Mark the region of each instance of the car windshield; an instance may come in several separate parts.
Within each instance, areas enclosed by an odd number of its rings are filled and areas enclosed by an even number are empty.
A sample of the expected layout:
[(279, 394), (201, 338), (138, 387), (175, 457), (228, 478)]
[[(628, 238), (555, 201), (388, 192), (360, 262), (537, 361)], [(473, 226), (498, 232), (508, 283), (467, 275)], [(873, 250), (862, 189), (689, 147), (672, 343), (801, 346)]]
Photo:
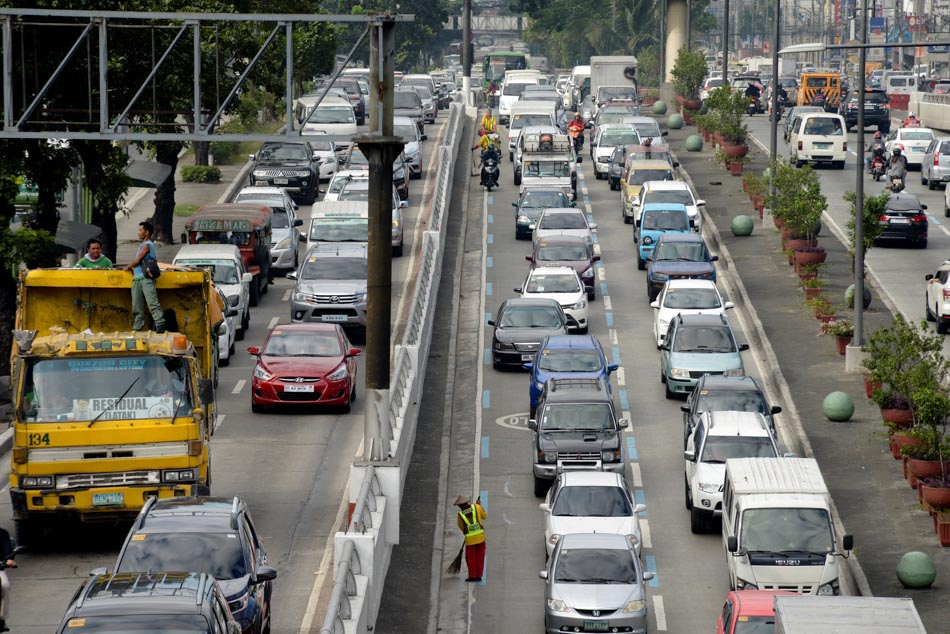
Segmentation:
[(637, 573), (633, 560), (632, 550), (624, 549), (563, 549), (558, 557), (553, 579), (555, 583), (634, 584), (638, 583)]
[(556, 307), (552, 306), (510, 306), (504, 310), (498, 322), (498, 328), (557, 328), (563, 326), (563, 321)]
[(262, 161), (308, 161), (310, 156), (303, 144), (264, 144), (258, 154), (257, 158)]
[(663, 307), (673, 309), (716, 309), (722, 306), (718, 292), (712, 288), (669, 288), (664, 299)]
[(653, 122), (647, 122), (639, 123), (640, 122), (634, 124), (636, 130), (640, 137), (661, 137), (661, 132), (657, 123)]
[(369, 197), (369, 190), (361, 188), (345, 188), (339, 195), (338, 201), (368, 201)]
[(275, 229), (290, 228), (290, 219), (288, 213), (282, 209), (275, 209), (272, 218), (272, 228)]
[(620, 86), (618, 87), (603, 87), (598, 89), (598, 100), (621, 99), (636, 100), (638, 96), (636, 88), (632, 86)]
[(718, 391), (702, 390), (699, 395), (699, 399), (696, 409), (698, 413), (716, 411), (739, 411), (759, 413), (765, 415), (769, 414), (764, 397), (758, 391), (744, 390), (724, 390)]
[(643, 213), (641, 221), (641, 227), (645, 230), (674, 231), (685, 231), (689, 230), (689, 223), (688, 216), (685, 211), (669, 210), (651, 210)]
[(503, 90), (503, 95), (508, 96), (516, 96), (520, 97), (523, 93), (526, 86), (531, 84), (521, 83), (506, 83)]
[(525, 289), (525, 293), (575, 293), (581, 291), (576, 275), (556, 274), (543, 273), (543, 269), (535, 269), (542, 272), (531, 275)]
[(649, 181), (669, 181), (673, 180), (673, 174), (671, 170), (661, 169), (632, 169), (628, 177), (628, 185), (642, 185)]
[(263, 354), (268, 356), (331, 357), (341, 356), (343, 352), (341, 348), (339, 338), (335, 332), (283, 332), (276, 328), (268, 338), (263, 349)]
[(325, 124), (344, 123), (355, 123), (356, 121), (352, 107), (340, 106), (319, 106), (313, 110), (309, 118), (309, 123)]
[(516, 114), (511, 119), (510, 129), (518, 129), (530, 126), (551, 125), (551, 119), (550, 115), (532, 114)]
[(175, 533), (139, 532), (129, 540), (115, 571), (119, 573), (127, 572), (188, 571), (207, 574), (219, 580), (235, 579), (248, 574), (240, 537), (237, 532), (219, 532), (205, 533), (184, 531)]
[(284, 200), (282, 195), (278, 193), (259, 193), (252, 190), (250, 191), (242, 191), (233, 202), (238, 203), (246, 203), (251, 202), (258, 203), (262, 203), (268, 206), (279, 206), (283, 204)]
[(633, 514), (627, 494), (618, 486), (566, 486), (561, 488), (552, 510), (552, 515), (557, 516), (599, 517), (629, 517)]
[(239, 280), (238, 273), (234, 263), (226, 261), (211, 261), (204, 259), (198, 260), (175, 260), (176, 266), (181, 266), (206, 269), (212, 271), (213, 282), (217, 284), (239, 284)]
[(835, 118), (827, 117), (813, 117), (806, 120), (804, 124), (802, 134), (808, 135), (829, 136), (840, 136), (844, 135), (843, 127), (840, 120), (836, 117)]
[(602, 370), (602, 363), (599, 353), (595, 350), (563, 349), (546, 349), (541, 353), (538, 365), (539, 370), (554, 372), (598, 372)]
[(528, 207), (539, 208), (567, 207), (571, 206), (565, 194), (561, 191), (539, 191), (529, 190), (522, 196), (520, 207), (524, 208)]
[(833, 551), (833, 542), (830, 521), (827, 510), (819, 508), (757, 508), (745, 510), (742, 514), (740, 528), (741, 532), (740, 547), (748, 551), (769, 551), (773, 552), (794, 551), (803, 551), (815, 553), (829, 553)]
[(410, 143), (417, 141), (418, 128), (413, 124), (403, 124), (399, 125), (394, 125), (394, 135), (397, 136), (402, 137), (405, 142)]
[(724, 464), (726, 460), (736, 458), (776, 457), (776, 453), (772, 444), (767, 437), (717, 436), (707, 435), (700, 462), (707, 463)]
[(736, 346), (729, 328), (722, 326), (688, 326), (680, 328), (675, 335), (672, 350), (676, 352), (736, 352)]
[(654, 203), (678, 203), (688, 207), (694, 205), (694, 201), (690, 192), (683, 190), (652, 190), (647, 193), (643, 204)]
[(368, 166), (369, 164), (368, 158), (357, 148), (354, 146), (350, 154), (347, 158), (347, 165), (354, 166)]
[(627, 112), (611, 112), (607, 113), (599, 113), (597, 117), (597, 125), (600, 125), (616, 123), (623, 123), (628, 121), (631, 116), (635, 116), (635, 113)]
[(531, 161), (524, 163), (523, 170), (523, 175), (527, 177), (558, 177), (565, 178), (570, 176), (571, 170), (568, 161)]
[(903, 130), (900, 135), (902, 140), (921, 141), (927, 140), (928, 141), (932, 140), (934, 136), (932, 130)]
[(721, 79), (711, 79), (707, 80), (706, 85), (707, 89), (715, 88), (720, 87), (724, 85), (724, 81), (720, 78)]
[(587, 229), (587, 224), (583, 216), (579, 213), (547, 213), (541, 218), (539, 228), (549, 230), (562, 230)]
[(70, 634), (91, 633), (144, 634), (207, 634), (211, 627), (202, 614), (175, 614), (163, 611), (159, 619), (153, 614), (105, 615), (84, 616), (80, 618), (71, 618), (67, 623), (66, 629)]
[(776, 618), (775, 616), (755, 616), (741, 615), (735, 625), (733, 634), (774, 634)]
[(28, 422), (89, 421), (94, 420), (144, 420), (168, 418), (192, 411), (191, 387), (187, 362), (184, 358), (149, 355), (132, 357), (112, 357), (106, 356), (38, 359), (29, 359), (25, 369), (21, 417)]
[(668, 260), (685, 261), (706, 261), (707, 257), (705, 245), (698, 242), (660, 242), (656, 248), (653, 257), (654, 261)]
[(909, 211), (914, 211), (912, 212), (922, 211), (922, 206), (920, 202), (916, 197), (908, 196), (901, 196), (903, 197), (889, 199), (886, 204), (886, 212), (896, 211), (900, 212)]
[(600, 141), (600, 145), (607, 147), (612, 147), (620, 145), (638, 145), (641, 141), (636, 132), (632, 132), (622, 133), (604, 134)]
[(589, 259), (587, 249), (584, 245), (552, 245), (550, 246), (541, 246), (538, 250), (537, 260), (544, 261), (580, 261)]
[(311, 224), (309, 240), (314, 241), (337, 242), (368, 242), (368, 218), (329, 218), (315, 219)]
[(394, 108), (410, 109), (421, 108), (421, 100), (418, 94), (414, 91), (408, 91), (396, 90), (393, 94)]
[(581, 403), (577, 404), (563, 403), (546, 405), (541, 413), (540, 430), (545, 431), (601, 431), (615, 429), (614, 421), (610, 406), (605, 403)]
[(307, 280), (366, 280), (368, 276), (367, 258), (354, 257), (337, 257), (327, 258), (310, 255), (304, 265), (300, 279)]
[(325, 152), (329, 152), (334, 150), (332, 142), (328, 141), (315, 141), (311, 140), (309, 143), (313, 151)]

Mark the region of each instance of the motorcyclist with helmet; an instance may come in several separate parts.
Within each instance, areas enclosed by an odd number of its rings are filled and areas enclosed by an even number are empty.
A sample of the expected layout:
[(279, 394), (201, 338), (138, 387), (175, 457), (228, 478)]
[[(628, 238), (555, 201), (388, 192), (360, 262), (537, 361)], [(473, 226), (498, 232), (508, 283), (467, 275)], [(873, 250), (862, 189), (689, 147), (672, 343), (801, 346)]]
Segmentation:
[(867, 146), (865, 160), (866, 170), (870, 170), (870, 161), (875, 155), (879, 155), (883, 156), (886, 152), (886, 147), (883, 140), (883, 134), (878, 130), (871, 141)]
[[(494, 158), (496, 166), (500, 169), (500, 137), (495, 133), (490, 133), (483, 129), (479, 131), (481, 135), (477, 143), (472, 147), (472, 151), (481, 148), (480, 158), (483, 169), (488, 159)], [(493, 185), (498, 186), (498, 182)]]
[(579, 152), (583, 145), (583, 133), (586, 127), (580, 113), (576, 112), (572, 121), (568, 125), (568, 132), (574, 143), (575, 151)]
[(893, 180), (899, 178), (903, 183), (906, 178), (907, 168), (907, 158), (903, 156), (900, 148), (894, 148), (890, 159), (887, 166), (887, 170), (885, 188), (889, 189), (893, 189)]
[(902, 122), (901, 127), (920, 127), (922, 124), (913, 111), (911, 111), (906, 119)]
[(497, 132), (497, 121), (493, 114), (492, 110), (490, 107), (483, 116), (481, 120), (481, 130), (488, 134), (492, 134)]

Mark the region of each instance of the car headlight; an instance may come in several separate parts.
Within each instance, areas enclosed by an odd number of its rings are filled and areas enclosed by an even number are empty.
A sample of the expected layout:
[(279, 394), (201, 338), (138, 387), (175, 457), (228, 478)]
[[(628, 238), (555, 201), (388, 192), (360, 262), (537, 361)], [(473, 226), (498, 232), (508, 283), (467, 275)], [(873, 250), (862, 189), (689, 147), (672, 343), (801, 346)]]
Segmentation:
[(668, 274), (662, 272), (658, 272), (654, 271), (653, 277), (653, 281), (659, 282), (660, 281), (665, 281), (669, 279)]
[(646, 605), (644, 600), (632, 600), (625, 605), (623, 609), (623, 613), (634, 613), (641, 612), (645, 610)]
[(291, 248), (291, 240), (289, 237), (282, 240), (274, 247), (278, 250), (283, 250)]
[(348, 370), (345, 363), (339, 366), (338, 368), (328, 375), (327, 374), (327, 379), (331, 381), (339, 381), (344, 379), (348, 374)]
[(295, 176), (299, 178), (308, 178), (311, 176), (311, 172), (308, 170), (302, 170), (294, 172), (294, 176)]
[(54, 478), (51, 476), (21, 476), (19, 480), (20, 486), (22, 488), (52, 488), (54, 485)]
[(672, 368), (670, 372), (670, 376), (674, 378), (681, 379), (689, 379), (689, 370), (680, 368)]
[(646, 236), (641, 239), (642, 244), (647, 245), (651, 245), (653, 242), (653, 238), (650, 236)]
[(293, 295), (293, 300), (298, 302), (307, 303), (313, 303), (311, 294), (300, 292), (295, 292)]
[(611, 450), (607, 451), (602, 451), (602, 462), (616, 462), (620, 460), (620, 450)]
[(559, 612), (566, 613), (571, 611), (570, 607), (561, 599), (547, 599), (547, 605), (548, 609), (555, 612)]
[(535, 388), (539, 391), (541, 391), (543, 388), (543, 383), (539, 381), (536, 381), (535, 384)]
[(366, 291), (361, 291), (363, 292), (358, 292), (354, 294), (355, 299), (357, 303), (364, 303), (366, 300), (366, 295), (367, 295)]
[(240, 295), (232, 295), (227, 297), (228, 304), (232, 307), (237, 307), (240, 302)]
[(264, 367), (260, 365), (256, 365), (253, 371), (253, 376), (258, 379), (263, 381), (267, 381), (271, 380), (274, 376), (273, 374), (267, 371)]
[(581, 299), (581, 300), (574, 304), (569, 307), (572, 309), (579, 310), (583, 309), (587, 307), (587, 303), (586, 299)]
[(553, 464), (557, 462), (557, 452), (543, 452), (543, 459), (545, 463)]
[(748, 581), (742, 579), (737, 577), (736, 584), (736, 590), (758, 590), (757, 585)]
[(530, 223), (530, 219), (526, 216), (520, 215), (522, 216), (517, 216), (516, 221), (517, 223), (522, 224), (528, 224)]
[(661, 336), (665, 336), (666, 331), (668, 330), (669, 322), (661, 319), (658, 323), (658, 330)]
[(639, 544), (639, 536), (635, 534), (627, 534), (626, 537), (632, 549)]
[(833, 596), (838, 594), (838, 585), (836, 581), (830, 583), (819, 586), (817, 593), (818, 596)]
[(182, 470), (167, 470), (162, 472), (162, 479), (166, 482), (186, 482), (196, 480), (196, 469), (184, 469)]
[(560, 538), (560, 534), (553, 534), (549, 537), (548, 541), (552, 546), (557, 544)]
[(717, 483), (707, 483), (699, 482), (698, 485), (699, 490), (705, 493), (710, 494), (717, 493), (721, 486)]
[(729, 369), (724, 372), (724, 376), (737, 377), (744, 376), (743, 368), (740, 367), (738, 368)]
[(268, 173), (264, 170), (255, 170), (252, 172), (253, 176), (261, 178), (265, 177)]
[(238, 597), (234, 599), (229, 601), (228, 604), (230, 611), (235, 614), (243, 610), (247, 607), (249, 599), (249, 593), (245, 592), (245, 593)]
[(400, 224), (399, 220), (395, 220), (395, 218), (392, 222), (392, 226), (394, 230), (398, 229), (400, 225)]
[(593, 267), (587, 267), (589, 268), (585, 269), (581, 275), (581, 277), (586, 278), (591, 278), (594, 276), (594, 272)]
[(514, 344), (510, 343), (500, 342), (496, 342), (495, 347), (499, 350), (514, 350), (515, 348)]

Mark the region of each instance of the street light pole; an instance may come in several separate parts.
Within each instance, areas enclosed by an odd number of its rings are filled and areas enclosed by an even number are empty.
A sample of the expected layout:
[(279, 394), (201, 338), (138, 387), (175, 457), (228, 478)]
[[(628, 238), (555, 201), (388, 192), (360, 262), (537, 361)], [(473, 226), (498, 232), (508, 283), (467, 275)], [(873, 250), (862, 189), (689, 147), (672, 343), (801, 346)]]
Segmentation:
[[(770, 130), (769, 195), (774, 195), (774, 176), (776, 162), (777, 144), (777, 133), (779, 117), (778, 103), (779, 81), (779, 48), (781, 16), (781, 0), (774, 0), (773, 7), (773, 29), (771, 41), (772, 53), (771, 112)], [(763, 224), (766, 219), (763, 213)]]
[(730, 0), (724, 0), (724, 9), (722, 33), (722, 41), (723, 63), (722, 73), (723, 85), (728, 85), (729, 42), (729, 22)]
[[(863, 46), (859, 50), (858, 70), (857, 145), (856, 151), (858, 158), (855, 181), (854, 280), (854, 332), (853, 345), (859, 348), (864, 345), (863, 328), (864, 268), (864, 172), (865, 161), (864, 124), (865, 89), (866, 85), (865, 67), (867, 49)], [(867, 14), (868, 0), (862, 0), (860, 39), (862, 45), (867, 44), (867, 32), (868, 18)]]

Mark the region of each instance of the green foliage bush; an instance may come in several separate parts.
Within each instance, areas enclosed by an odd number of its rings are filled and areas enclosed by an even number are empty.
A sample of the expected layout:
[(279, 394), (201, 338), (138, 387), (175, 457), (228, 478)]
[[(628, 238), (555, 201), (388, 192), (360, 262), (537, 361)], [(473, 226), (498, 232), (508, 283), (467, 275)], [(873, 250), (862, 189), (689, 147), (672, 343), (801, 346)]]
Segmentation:
[(703, 79), (709, 71), (703, 53), (682, 48), (678, 52), (671, 74), (675, 91), (687, 99), (698, 99)]
[(219, 168), (214, 166), (199, 166), (193, 165), (191, 166), (183, 166), (181, 172), (183, 181), (188, 182), (194, 182), (203, 183), (220, 181), (221, 177), (221, 172)]

